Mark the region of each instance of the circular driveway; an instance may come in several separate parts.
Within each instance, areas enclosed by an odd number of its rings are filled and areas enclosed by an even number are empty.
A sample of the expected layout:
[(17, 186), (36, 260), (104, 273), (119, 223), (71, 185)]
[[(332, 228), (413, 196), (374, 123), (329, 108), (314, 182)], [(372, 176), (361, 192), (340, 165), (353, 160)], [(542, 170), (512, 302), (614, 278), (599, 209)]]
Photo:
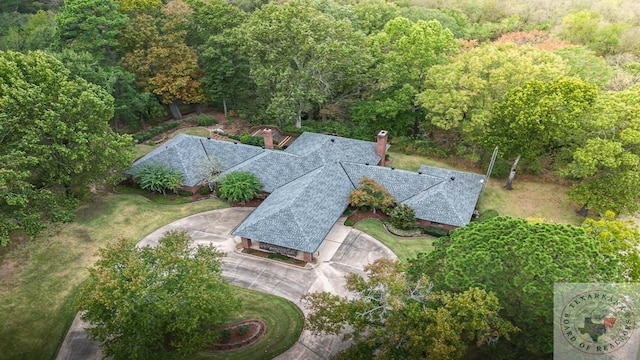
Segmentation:
[[(352, 272), (363, 273), (363, 266), (379, 258), (396, 258), (392, 251), (370, 236), (357, 230), (342, 225), (344, 219), (339, 220), (334, 226), (319, 249), (320, 253), (311, 269), (299, 267), (239, 253), (235, 250), (240, 239), (235, 239), (230, 232), (252, 212), (254, 208), (227, 208), (194, 215), (173, 222), (153, 232), (139, 242), (137, 246), (154, 246), (164, 233), (171, 230), (186, 230), (196, 244), (213, 244), (228, 255), (223, 260), (223, 276), (231, 284), (284, 297), (294, 303), (307, 313), (300, 300), (301, 296), (309, 292), (326, 291), (339, 295), (346, 295), (344, 287), (346, 274)], [(340, 336), (324, 335), (317, 336), (305, 329), (298, 341), (277, 359), (298, 359), (303, 360), (325, 359), (346, 347)], [(88, 325), (76, 317), (58, 354), (57, 359), (81, 360), (102, 358), (97, 343), (88, 339), (84, 327)]]

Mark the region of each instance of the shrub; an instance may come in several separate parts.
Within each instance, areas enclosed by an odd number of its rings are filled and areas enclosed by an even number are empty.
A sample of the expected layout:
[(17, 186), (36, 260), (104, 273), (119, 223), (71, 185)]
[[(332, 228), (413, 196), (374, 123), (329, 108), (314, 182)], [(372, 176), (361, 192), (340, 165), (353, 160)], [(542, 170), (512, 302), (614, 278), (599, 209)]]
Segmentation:
[(232, 330), (228, 328), (224, 328), (222, 329), (221, 329), (219, 334), (220, 336), (220, 341), (223, 342), (227, 342), (232, 338), (233, 334)]
[(426, 234), (438, 237), (442, 237), (447, 236), (449, 235), (449, 231), (443, 229), (432, 227), (425, 227), (424, 229), (423, 227), (423, 232)]
[(242, 143), (245, 144), (257, 146), (264, 146), (264, 138), (260, 136), (253, 136), (245, 132), (243, 132), (240, 136), (239, 138)]
[(354, 221), (353, 220), (348, 218), (348, 219), (345, 220), (344, 225), (347, 226), (352, 226), (354, 225)]
[(210, 115), (202, 114), (195, 117), (195, 121), (198, 126), (207, 126), (215, 124), (217, 124), (217, 121), (214, 116)]
[(244, 170), (243, 172), (233, 172), (226, 175), (221, 179), (216, 188), (216, 191), (219, 198), (225, 201), (234, 202), (245, 202), (251, 200), (257, 196), (261, 190), (262, 186), (258, 178), (253, 174)]
[(241, 325), (238, 329), (239, 335), (242, 335), (240, 336), (247, 334), (249, 331), (249, 326), (247, 325)]
[(372, 179), (364, 177), (359, 181), (359, 188), (352, 191), (349, 197), (349, 204), (353, 206), (360, 207), (364, 206), (367, 207), (371, 207), (375, 213), (376, 209), (381, 209), (394, 206), (395, 198), (389, 194), (387, 190)]
[(187, 190), (183, 189), (177, 189), (176, 192), (178, 195), (183, 196), (189, 196), (193, 195), (193, 193)]
[(139, 179), (139, 185), (142, 189), (165, 194), (165, 190), (171, 190), (175, 192), (177, 188), (181, 186), (183, 178), (183, 174), (179, 171), (165, 164), (159, 163), (149, 163), (141, 166), (135, 173), (135, 177)]
[(158, 135), (162, 133), (175, 128), (178, 126), (178, 122), (172, 122), (166, 123), (160, 127), (156, 127), (144, 132), (136, 134), (132, 136), (138, 143), (142, 142)]
[(392, 210), (389, 215), (391, 224), (397, 228), (407, 230), (416, 228), (419, 225), (415, 216), (415, 211), (409, 206), (405, 204), (401, 204)]

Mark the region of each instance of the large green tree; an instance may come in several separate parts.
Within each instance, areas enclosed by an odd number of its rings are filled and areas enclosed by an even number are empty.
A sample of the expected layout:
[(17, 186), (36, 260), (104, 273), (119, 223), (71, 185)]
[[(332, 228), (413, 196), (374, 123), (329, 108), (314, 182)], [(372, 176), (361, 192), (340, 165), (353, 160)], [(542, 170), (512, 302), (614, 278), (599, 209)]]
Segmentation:
[(597, 94), (597, 87), (577, 79), (566, 77), (547, 82), (535, 80), (526, 83), (507, 92), (504, 97), (502, 102), (496, 105), (494, 114), (487, 122), (482, 140), (489, 150), (497, 146), (509, 159), (521, 154), (525, 161), (534, 163), (539, 161), (540, 157), (552, 154), (572, 144), (572, 134), (582, 127), (585, 113), (595, 101)]
[(371, 99), (366, 99), (354, 108), (354, 120), (377, 124), (380, 118), (391, 126), (400, 134), (406, 133), (410, 128), (415, 136), (418, 131), (418, 126), (425, 116), (420, 106), (416, 106), (416, 95), (423, 90), (423, 85), (426, 80), (429, 68), (437, 64), (442, 64), (447, 60), (448, 56), (458, 49), (452, 33), (435, 20), (427, 22), (419, 20), (416, 24), (406, 18), (398, 17), (388, 22), (381, 31), (370, 37), (370, 45), (376, 59), (376, 68), (372, 71), (376, 80), (375, 89)]
[(325, 292), (307, 294), (304, 298), (310, 311), (307, 317), (307, 323), (311, 331), (318, 333), (342, 334), (354, 342), (353, 346), (336, 355), (334, 359), (455, 359), (463, 357), (469, 347), (476, 347), (508, 339), (517, 329), (499, 316), (500, 305), (494, 295), (478, 288), (471, 288), (459, 292), (433, 291), (427, 277), (409, 281), (402, 264), (386, 259), (379, 259), (365, 267), (366, 278), (354, 273), (348, 274), (346, 287), (351, 293), (350, 298), (342, 297)]
[(476, 286), (495, 293), (503, 310), (499, 314), (522, 330), (520, 335), (512, 338), (511, 342), (501, 342), (490, 356), (505, 356), (509, 358), (536, 358), (549, 357), (553, 351), (553, 312), (553, 282), (611, 282), (624, 281), (626, 272), (618, 256), (614, 256), (612, 252), (602, 252), (600, 242), (586, 232), (584, 228), (569, 225), (555, 224), (505, 217), (496, 217), (482, 222), (474, 222), (437, 241), (433, 252), (418, 257), (409, 268), (409, 273), (415, 277), (426, 275), (432, 278), (435, 289), (460, 291)]
[(317, 9), (313, 2), (295, 0), (281, 4), (270, 3), (253, 13), (249, 20), (240, 27), (242, 34), (245, 53), (249, 56), (250, 72), (257, 86), (259, 95), (266, 104), (266, 113), (281, 122), (293, 122), (299, 128), (302, 124), (303, 113), (321, 109), (336, 99), (346, 97), (360, 89), (367, 69), (372, 64), (372, 59), (366, 47), (364, 34), (354, 29), (349, 20), (337, 20), (332, 16)]
[(633, 214), (640, 210), (640, 174), (638, 170), (640, 163), (640, 85), (630, 89), (618, 92), (601, 93), (585, 120), (579, 145), (573, 154), (573, 159), (566, 169), (567, 174), (581, 181), (569, 192), (572, 199), (584, 205), (584, 209), (592, 208), (600, 211), (611, 210), (619, 214)]
[(56, 49), (68, 48), (78, 51), (86, 51), (92, 54), (100, 63), (115, 63), (119, 58), (118, 54), (119, 46), (118, 37), (121, 31), (129, 21), (128, 17), (120, 12), (117, 4), (110, 0), (66, 0), (60, 12), (56, 17)]
[(0, 225), (0, 242), (7, 243), (9, 230), (22, 229), (33, 235), (41, 229), (44, 220), (70, 220), (69, 213), (58, 212), (72, 202), (77, 192), (82, 192), (89, 183), (101, 182), (119, 175), (121, 170), (130, 165), (132, 154), (131, 137), (116, 135), (108, 126), (108, 121), (113, 115), (113, 98), (103, 90), (79, 78), (72, 77), (67, 69), (55, 58), (42, 52), (23, 54), (12, 52), (0, 52), (0, 152), (3, 162), (3, 169), (0, 173), (1, 212)]
[(157, 246), (137, 248), (128, 244), (125, 240), (119, 240), (99, 251), (100, 258), (89, 271), (89, 280), (81, 287), (77, 308), (83, 312), (82, 319), (94, 325), (87, 330), (92, 338), (99, 341), (107, 356), (113, 355), (115, 359), (146, 359), (183, 358), (201, 350), (220, 335), (215, 326), (224, 323), (233, 312), (239, 308), (239, 301), (223, 278), (220, 259), (223, 255), (212, 246), (191, 247), (191, 239), (186, 232), (168, 232), (159, 240)]
[(551, 81), (565, 75), (568, 69), (564, 61), (557, 55), (528, 46), (518, 46), (514, 44), (498, 44), (494, 45), (484, 45), (461, 53), (446, 64), (431, 67), (427, 73), (423, 91), (417, 97), (418, 104), (427, 110), (427, 120), (437, 128), (465, 133), (466, 139), (476, 143), (482, 135), (487, 122), (493, 115), (495, 105), (501, 102), (508, 91), (532, 80)]
[(56, 20), (56, 42), (54, 47), (58, 53), (57, 57), (69, 68), (73, 75), (79, 76), (101, 87), (112, 95), (115, 99), (114, 110), (114, 126), (117, 132), (119, 122), (124, 122), (133, 129), (142, 127), (145, 117), (154, 117), (161, 114), (157, 98), (148, 93), (141, 90), (136, 84), (133, 74), (124, 70), (121, 64), (121, 58), (123, 54), (120, 37), (129, 22), (129, 18), (121, 12), (117, 4), (109, 0), (73, 0), (66, 2)]

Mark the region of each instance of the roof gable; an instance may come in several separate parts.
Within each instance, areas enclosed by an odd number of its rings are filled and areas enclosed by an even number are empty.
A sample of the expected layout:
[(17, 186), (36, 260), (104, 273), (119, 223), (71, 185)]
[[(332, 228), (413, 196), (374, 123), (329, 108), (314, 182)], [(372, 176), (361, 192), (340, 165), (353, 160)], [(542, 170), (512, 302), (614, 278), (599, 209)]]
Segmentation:
[(447, 169), (433, 167), (422, 165), (419, 171), (425, 174), (438, 177), (444, 180), (437, 185), (403, 202), (413, 208), (418, 218), (456, 226), (465, 226), (471, 219), (485, 179), (484, 175)]
[(323, 166), (296, 180), (277, 189), (233, 231), (234, 235), (241, 236), (268, 243), (308, 252), (315, 252), (335, 223), (347, 207), (348, 196), (353, 189), (351, 182), (338, 164)]
[(205, 139), (205, 138), (183, 134), (177, 134), (175, 137), (160, 145), (148, 154), (135, 161), (127, 172), (129, 174), (135, 174), (136, 170), (144, 164), (155, 163), (163, 163), (179, 171), (184, 175), (183, 186), (196, 186), (204, 177), (201, 171), (203, 162), (209, 157), (220, 162), (223, 169), (235, 166), (265, 151), (265, 150), (259, 147), (224, 141)]

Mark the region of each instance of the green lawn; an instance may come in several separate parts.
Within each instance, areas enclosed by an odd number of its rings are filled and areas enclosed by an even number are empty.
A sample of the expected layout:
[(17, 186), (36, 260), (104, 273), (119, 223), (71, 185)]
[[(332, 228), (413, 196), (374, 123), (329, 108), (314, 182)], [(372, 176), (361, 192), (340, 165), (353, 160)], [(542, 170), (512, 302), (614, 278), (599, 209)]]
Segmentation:
[(207, 138), (210, 134), (210, 130), (204, 127), (190, 127), (188, 128), (184, 128), (177, 131), (173, 134), (172, 133), (172, 137), (179, 133), (203, 137)]
[(78, 209), (75, 223), (54, 225), (36, 239), (15, 246), (3, 259), (0, 286), (0, 359), (54, 359), (75, 313), (70, 304), (79, 284), (87, 278), (86, 268), (94, 262), (96, 250), (113, 240), (122, 237), (130, 239), (132, 245), (161, 226), (186, 216), (205, 211), (227, 207), (226, 203), (215, 200), (207, 200), (181, 205), (158, 205), (140, 196), (105, 194)]
[(375, 219), (365, 219), (358, 222), (354, 227), (372, 236), (390, 248), (398, 257), (402, 261), (415, 257), (418, 253), (425, 252), (430, 252), (433, 248), (433, 243), (437, 238), (429, 236), (425, 237), (401, 237), (395, 236), (386, 231), (381, 222)]
[(235, 287), (242, 299), (243, 309), (231, 322), (249, 318), (259, 318), (266, 322), (267, 330), (265, 335), (256, 343), (244, 349), (230, 352), (209, 353), (204, 351), (196, 359), (220, 359), (231, 360), (236, 359), (240, 360), (249, 359), (256, 360), (265, 359), (271, 359), (290, 348), (298, 339), (303, 329), (304, 319), (302, 312), (296, 305), (285, 299), (272, 295), (243, 288)]

